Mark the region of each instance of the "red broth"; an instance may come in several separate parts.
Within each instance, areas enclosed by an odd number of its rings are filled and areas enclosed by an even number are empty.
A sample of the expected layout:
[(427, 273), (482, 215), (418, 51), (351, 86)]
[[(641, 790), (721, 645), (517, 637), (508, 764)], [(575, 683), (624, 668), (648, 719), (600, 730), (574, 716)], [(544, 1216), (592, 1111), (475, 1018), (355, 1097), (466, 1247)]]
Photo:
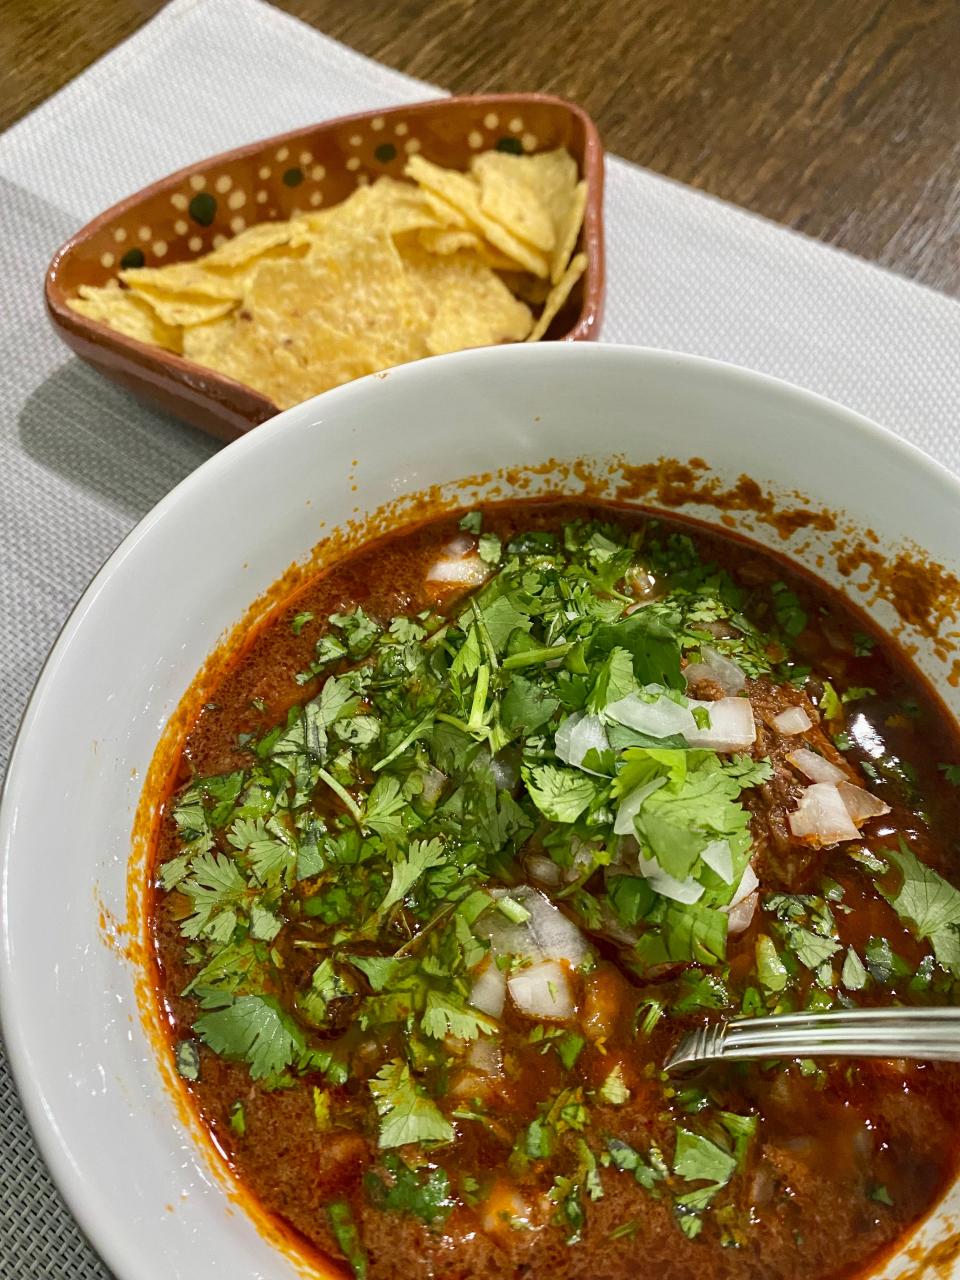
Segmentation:
[[(484, 543), (454, 515), (392, 533), (321, 573), (249, 646), (190, 730), (160, 828), (152, 931), (172, 1049), (200, 1116), (246, 1188), (305, 1245), (374, 1280), (416, 1276), (593, 1277), (837, 1277), (869, 1270), (937, 1200), (957, 1171), (958, 1068), (905, 1061), (784, 1061), (712, 1069), (690, 1081), (665, 1077), (661, 1064), (683, 1033), (709, 1019), (790, 1009), (955, 1001), (951, 884), (958, 881), (960, 745), (947, 712), (892, 644), (831, 590), (755, 545), (632, 509), (557, 501), (493, 505), (482, 512)], [(551, 735), (563, 717), (598, 704), (608, 732), (619, 702), (589, 686), (610, 651), (597, 636), (634, 595), (641, 606), (682, 599), (681, 662), (716, 646), (744, 671), (756, 739), (738, 758), (767, 763), (731, 804), (747, 809), (748, 860), (759, 883), (750, 920), (716, 947), (709, 914), (689, 956), (637, 862), (637, 845), (659, 828), (611, 837), (610, 769), (653, 768), (640, 745), (589, 773), (554, 758)], [(552, 616), (553, 631), (578, 625), (593, 638), (549, 664), (533, 660), (542, 619), (497, 638), (487, 605), (471, 611), (471, 588), (427, 580), (439, 556), (488, 575), (479, 602), (515, 545), (525, 570), (515, 590), (545, 591), (543, 558), (580, 557), (575, 597)], [(811, 782), (788, 758), (800, 745), (889, 808), (843, 840), (797, 838), (790, 822)], [(268, 814), (256, 769), (285, 784), (304, 703), (323, 707), (323, 690), (361, 669), (349, 715), (326, 722), (307, 773)], [(509, 952), (534, 890), (588, 958)], [(529, 783), (544, 760), (596, 798), (597, 813), (552, 821), (531, 801)], [(420, 636), (402, 642), (449, 650), (430, 675), (413, 676), (381, 638), (393, 619), (421, 616)], [(930, 871), (946, 897), (945, 920), (919, 921), (905, 882)], [(508, 904), (453, 925), (472, 885), (505, 891)], [(477, 1011), (473, 981), (486, 967), (508, 992), (497, 1015)], [(633, 570), (610, 581), (610, 549), (633, 538)], [(773, 723), (785, 708), (801, 708), (810, 727), (788, 736)], [(463, 717), (434, 718), (453, 682), (465, 695)], [(475, 851), (476, 827), (503, 837), (497, 857)], [(690, 690), (707, 704), (727, 695), (708, 674)], [(532, 1016), (519, 995), (554, 966), (538, 993), (542, 1012)], [(398, 781), (393, 810), (370, 797), (382, 778)], [(605, 621), (571, 621), (588, 596)], [(492, 769), (486, 817), (470, 807)], [(455, 661), (476, 626), (477, 662)], [(415, 703), (441, 670), (440, 701)], [(286, 856), (281, 889), (257, 896)], [(521, 675), (518, 722), (506, 696)], [(554, 692), (569, 700), (534, 724)], [(604, 523), (584, 551), (584, 521)], [(403, 722), (402, 695), (415, 735), (403, 743)], [(481, 755), (455, 763), (465, 741)], [(729, 806), (703, 822), (733, 822)]]

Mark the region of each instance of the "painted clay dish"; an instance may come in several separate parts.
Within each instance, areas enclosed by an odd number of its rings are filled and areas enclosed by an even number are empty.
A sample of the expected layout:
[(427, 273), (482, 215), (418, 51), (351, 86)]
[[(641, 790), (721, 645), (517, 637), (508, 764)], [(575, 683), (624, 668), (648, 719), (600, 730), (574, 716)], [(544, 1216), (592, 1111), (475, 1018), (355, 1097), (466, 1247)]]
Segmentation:
[(237, 148), (171, 174), (101, 213), (57, 251), (47, 272), (44, 296), (56, 332), (82, 359), (141, 398), (225, 440), (234, 439), (280, 411), (268, 397), (220, 373), (114, 331), (73, 311), (67, 304), (81, 285), (104, 285), (126, 267), (166, 265), (203, 255), (255, 222), (284, 219), (343, 201), (354, 189), (384, 175), (401, 179), (406, 160), (415, 153), (446, 167), (466, 169), (472, 154), (493, 148), (522, 154), (564, 146), (572, 153), (589, 190), (579, 248), (588, 254), (586, 271), (548, 331), (547, 339), (575, 341), (597, 337), (605, 295), (602, 212), (603, 152), (596, 126), (580, 108), (559, 98), (534, 94), (450, 98), (337, 119)]

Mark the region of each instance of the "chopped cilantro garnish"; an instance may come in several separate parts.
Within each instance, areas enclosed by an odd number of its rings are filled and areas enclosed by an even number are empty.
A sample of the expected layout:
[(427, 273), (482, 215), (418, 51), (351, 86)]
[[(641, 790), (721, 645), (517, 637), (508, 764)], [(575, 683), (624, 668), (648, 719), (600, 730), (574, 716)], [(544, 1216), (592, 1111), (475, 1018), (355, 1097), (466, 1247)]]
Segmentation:
[(202, 1015), (194, 1025), (194, 1029), (214, 1052), (227, 1057), (247, 1060), (253, 1079), (260, 1079), (282, 1071), (291, 1064), (304, 1046), (302, 1032), (274, 997), (259, 995), (241, 995), (224, 1008)]
[(796, 595), (780, 580), (771, 585), (774, 614), (778, 625), (787, 636), (793, 638), (797, 636), (807, 627), (807, 616)]
[(862, 657), (869, 656), (873, 653), (876, 643), (875, 639), (868, 634), (860, 631), (853, 632), (853, 643), (855, 656)]
[(417, 1217), (430, 1226), (442, 1224), (449, 1215), (455, 1202), (453, 1198), (447, 1173), (440, 1167), (419, 1170), (408, 1167), (397, 1155), (389, 1154), (382, 1159), (385, 1178), (372, 1171), (364, 1175), (363, 1184), (369, 1201), (378, 1209)]
[(622, 1105), (628, 1101), (631, 1095), (623, 1080), (622, 1067), (617, 1063), (606, 1077), (598, 1092), (598, 1096), (603, 1102), (616, 1106)]
[(327, 1213), (338, 1245), (352, 1269), (356, 1280), (365, 1280), (367, 1273), (367, 1258), (360, 1241), (360, 1236), (349, 1205), (346, 1201), (334, 1201), (327, 1206)]
[(884, 853), (901, 873), (902, 881), (897, 893), (884, 892), (892, 907), (920, 939), (929, 941), (940, 965), (960, 977), (960, 892), (934, 870), (921, 863), (901, 838), (899, 849), (885, 849)]
[(368, 1082), (380, 1119), (379, 1147), (385, 1149), (415, 1143), (448, 1143), (454, 1139), (453, 1126), (444, 1117), (434, 1101), (414, 1083), (408, 1067), (398, 1059), (383, 1066)]
[(192, 1040), (184, 1040), (177, 1044), (175, 1050), (175, 1060), (178, 1073), (185, 1079), (192, 1082), (199, 1080), (200, 1074), (200, 1058), (198, 1044)]

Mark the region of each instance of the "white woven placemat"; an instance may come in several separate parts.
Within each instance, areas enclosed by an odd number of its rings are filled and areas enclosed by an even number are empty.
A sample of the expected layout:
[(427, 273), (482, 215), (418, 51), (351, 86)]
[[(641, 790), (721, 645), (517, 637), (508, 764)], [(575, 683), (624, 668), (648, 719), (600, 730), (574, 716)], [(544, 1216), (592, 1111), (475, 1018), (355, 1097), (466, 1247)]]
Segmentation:
[[(0, 263), (5, 303), (0, 309), (0, 773), (26, 698), (56, 631), (93, 572), (138, 518), (217, 447), (203, 435), (139, 404), (72, 358), (51, 333), (42, 308), (42, 274), (54, 249), (90, 215), (165, 172), (233, 145), (333, 116), (432, 96), (437, 91), (359, 56), (256, 0), (176, 0), (145, 28), (0, 138)], [(959, 471), (960, 380), (956, 377), (960, 327), (960, 304), (613, 158), (607, 166), (608, 301), (603, 339), (686, 350), (752, 366), (835, 397), (897, 431)], [(105, 1276), (49, 1182), (26, 1128), (13, 1087), (0, 1054), (0, 1277), (11, 1280), (88, 1280)]]

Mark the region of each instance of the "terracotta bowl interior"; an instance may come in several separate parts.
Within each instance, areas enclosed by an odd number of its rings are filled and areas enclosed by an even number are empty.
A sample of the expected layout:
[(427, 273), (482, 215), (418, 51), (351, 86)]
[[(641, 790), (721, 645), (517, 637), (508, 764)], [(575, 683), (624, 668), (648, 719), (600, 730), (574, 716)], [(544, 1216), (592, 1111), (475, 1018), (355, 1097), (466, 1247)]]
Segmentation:
[(443, 166), (466, 169), (473, 154), (493, 147), (522, 154), (566, 146), (588, 182), (588, 199), (580, 245), (588, 253), (588, 268), (546, 335), (549, 340), (577, 340), (596, 337), (601, 317), (604, 281), (602, 218), (603, 153), (595, 126), (582, 110), (560, 99), (536, 94), (442, 99), (323, 123), (209, 158), (169, 176), (112, 207), (91, 222), (56, 254), (47, 276), (46, 295), (53, 324), (75, 351), (117, 382), (228, 440), (278, 412), (274, 404), (253, 390), (173, 354), (147, 346), (76, 314), (66, 304), (82, 284), (103, 285), (127, 267), (164, 266), (206, 253), (255, 222), (283, 219), (340, 202), (356, 188), (386, 174), (400, 180), (407, 158), (418, 153)]

